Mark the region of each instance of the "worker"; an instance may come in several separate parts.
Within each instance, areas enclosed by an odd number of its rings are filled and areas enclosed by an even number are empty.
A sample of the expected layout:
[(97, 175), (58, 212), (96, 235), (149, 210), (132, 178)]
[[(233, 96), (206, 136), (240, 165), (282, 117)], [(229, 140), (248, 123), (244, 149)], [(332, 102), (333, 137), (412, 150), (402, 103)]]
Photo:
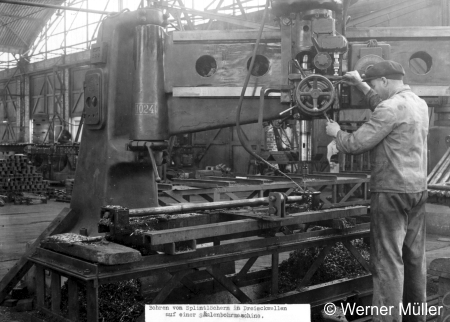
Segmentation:
[[(336, 146), (340, 152), (348, 154), (359, 154), (371, 150), (371, 176), (370, 185), (371, 197), (370, 264), (373, 277), (373, 300), (371, 309), (374, 315), (373, 321), (404, 321), (425, 321), (426, 313), (416, 309), (426, 302), (425, 218), (425, 204), (427, 197), (427, 157), (428, 107), (425, 101), (412, 92), (409, 86), (403, 83), (404, 69), (399, 63), (392, 61), (382, 61), (369, 68), (362, 79), (357, 70), (346, 73), (343, 78), (343, 83), (356, 87), (363, 92), (367, 103), (374, 108), (371, 118), (352, 134), (341, 130), (339, 124), (331, 120), (326, 125), (326, 133), (336, 139)], [(386, 315), (382, 308), (389, 310)]]

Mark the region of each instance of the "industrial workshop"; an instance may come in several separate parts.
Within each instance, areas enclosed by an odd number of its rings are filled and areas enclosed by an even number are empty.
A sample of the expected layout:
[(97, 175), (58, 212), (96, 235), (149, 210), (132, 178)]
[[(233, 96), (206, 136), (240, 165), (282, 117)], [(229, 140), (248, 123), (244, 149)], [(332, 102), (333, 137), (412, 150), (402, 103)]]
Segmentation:
[(247, 320), (317, 322), (409, 322), (450, 322), (450, 0), (0, 0), (0, 322), (59, 322), (238, 321)]

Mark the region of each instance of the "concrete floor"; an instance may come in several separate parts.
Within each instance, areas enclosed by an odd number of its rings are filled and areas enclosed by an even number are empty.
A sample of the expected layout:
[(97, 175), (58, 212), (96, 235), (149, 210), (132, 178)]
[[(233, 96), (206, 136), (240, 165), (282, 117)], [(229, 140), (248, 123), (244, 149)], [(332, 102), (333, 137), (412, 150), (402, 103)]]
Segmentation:
[[(64, 208), (70, 204), (57, 202), (51, 200), (48, 204), (29, 205), (16, 205), (8, 204), (0, 208), (0, 280), (10, 268), (11, 268), (20, 257), (25, 250), (26, 243), (36, 238), (60, 212)], [(450, 257), (450, 222), (447, 218), (450, 214), (450, 207), (432, 204), (427, 204), (427, 211), (429, 214), (427, 217), (427, 230), (432, 232), (427, 235), (427, 268), (433, 259), (445, 257)], [(30, 317), (26, 314), (16, 313), (9, 308), (0, 307), (0, 322), (7, 321), (28, 322)], [(265, 256), (258, 259), (251, 269), (251, 271), (270, 267), (271, 263), (271, 256)], [(280, 262), (288, 258), (290, 253), (280, 254)], [(236, 263), (236, 269), (245, 264), (245, 259)]]
[(25, 205), (6, 204), (4, 207), (0, 207), (0, 278), (2, 278), (6, 273), (15, 263), (25, 251), (26, 243), (38, 237), (49, 224), (60, 212), (64, 207), (69, 207), (68, 203), (57, 202), (50, 200), (47, 204)]

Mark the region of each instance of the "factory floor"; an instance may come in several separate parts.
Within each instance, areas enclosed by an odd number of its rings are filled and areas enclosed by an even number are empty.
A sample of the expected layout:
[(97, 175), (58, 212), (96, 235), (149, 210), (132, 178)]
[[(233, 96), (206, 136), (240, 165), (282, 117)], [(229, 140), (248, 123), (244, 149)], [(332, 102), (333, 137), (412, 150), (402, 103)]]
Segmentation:
[[(50, 200), (47, 204), (25, 205), (19, 205), (7, 204), (3, 207), (0, 207), (0, 278), (1, 280), (7, 271), (11, 268), (24, 252), (26, 247), (26, 243), (36, 238), (60, 212), (64, 207), (69, 207), (69, 203), (63, 203)], [(444, 234), (427, 234), (427, 268), (433, 259), (444, 257), (450, 257), (450, 234)], [(6, 307), (0, 306), (0, 322), (13, 321), (22, 322), (29, 321), (29, 315), (22, 313), (17, 313)], [(450, 208), (447, 206), (443, 206), (432, 204), (427, 204), (427, 210), (435, 214), (450, 215)], [(265, 256), (258, 259), (251, 269), (254, 270), (270, 267), (271, 263), (271, 256)], [(282, 253), (280, 256), (280, 262), (288, 258), (290, 253)], [(241, 266), (245, 264), (245, 261), (240, 261), (236, 263), (236, 269), (239, 270)]]

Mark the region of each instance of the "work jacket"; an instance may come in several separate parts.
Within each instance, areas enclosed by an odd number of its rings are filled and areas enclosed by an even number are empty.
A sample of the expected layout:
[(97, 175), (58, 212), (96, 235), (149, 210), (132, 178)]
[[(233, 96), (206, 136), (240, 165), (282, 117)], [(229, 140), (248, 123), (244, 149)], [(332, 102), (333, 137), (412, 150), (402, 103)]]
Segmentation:
[(337, 149), (341, 152), (349, 154), (359, 154), (371, 150), (371, 172), (370, 191), (376, 192), (414, 193), (427, 190), (427, 139), (429, 122), (428, 109), (426, 102), (413, 93), (408, 85), (404, 86), (383, 102), (372, 89), (365, 96), (369, 104), (378, 103), (372, 114), (371, 118), (356, 131), (352, 133), (339, 131), (336, 140)]

